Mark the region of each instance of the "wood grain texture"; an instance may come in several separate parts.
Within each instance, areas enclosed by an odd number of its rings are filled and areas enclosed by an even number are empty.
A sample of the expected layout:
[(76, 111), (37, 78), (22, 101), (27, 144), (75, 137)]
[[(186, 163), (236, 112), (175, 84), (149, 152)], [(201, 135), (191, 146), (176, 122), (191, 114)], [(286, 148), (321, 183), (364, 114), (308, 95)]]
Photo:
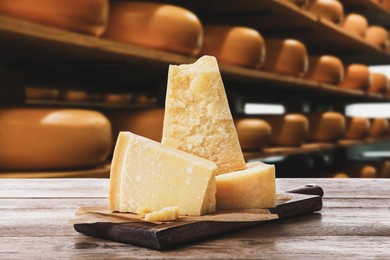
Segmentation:
[(68, 223), (69, 218), (73, 216), (76, 208), (82, 206), (107, 204), (108, 180), (102, 179), (62, 179), (29, 180), (0, 179), (0, 247), (0, 259), (40, 259), (43, 255), (50, 258), (93, 259), (131, 258), (136, 259), (246, 259), (250, 258), (277, 259), (327, 259), (331, 258), (340, 259), (390, 259), (390, 179), (277, 179), (278, 189), (285, 190), (309, 183), (315, 183), (324, 188), (323, 209), (318, 213), (290, 218), (254, 227), (230, 234), (161, 252), (86, 236), (74, 231), (73, 226)]

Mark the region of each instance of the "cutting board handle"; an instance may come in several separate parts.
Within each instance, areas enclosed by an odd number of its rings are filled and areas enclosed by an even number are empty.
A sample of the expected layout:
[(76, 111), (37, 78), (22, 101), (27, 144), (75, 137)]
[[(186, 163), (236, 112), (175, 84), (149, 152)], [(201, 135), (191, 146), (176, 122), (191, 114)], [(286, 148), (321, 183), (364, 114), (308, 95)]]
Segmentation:
[(291, 193), (302, 194), (313, 195), (317, 195), (321, 197), (323, 197), (324, 193), (323, 189), (318, 185), (314, 184), (308, 184), (301, 186), (287, 191), (285, 192)]

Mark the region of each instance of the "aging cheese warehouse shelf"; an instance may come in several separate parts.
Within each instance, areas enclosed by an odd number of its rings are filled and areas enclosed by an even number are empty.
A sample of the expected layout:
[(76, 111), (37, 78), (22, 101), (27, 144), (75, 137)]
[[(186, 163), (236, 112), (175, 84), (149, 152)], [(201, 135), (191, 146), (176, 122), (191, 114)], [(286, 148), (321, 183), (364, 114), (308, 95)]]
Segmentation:
[[(31, 100), (26, 102), (23, 93), (25, 86), (41, 86), (66, 90), (74, 88), (86, 90), (93, 93), (119, 92), (128, 93), (147, 93), (162, 100), (168, 64), (193, 63), (197, 58), (147, 48), (67, 31), (1, 15), (0, 20), (0, 51), (3, 74), (8, 77), (8, 83), (0, 87), (0, 102), (2, 106), (25, 106), (36, 107), (43, 106), (55, 107), (68, 106), (65, 102)], [(212, 23), (247, 26), (258, 30), (266, 37), (291, 37), (301, 40), (307, 47), (310, 54), (331, 54), (339, 56), (345, 63), (355, 62), (371, 64), (385, 64), (390, 62), (390, 54), (354, 36), (350, 35), (335, 25), (285, 1), (259, 1), (242, 2), (230, 1), (221, 8), (217, 1), (175, 2), (195, 12), (203, 23)], [(286, 96), (295, 96), (294, 102), (303, 103), (309, 101), (314, 110), (321, 106), (339, 109), (344, 104), (352, 102), (389, 102), (390, 96), (344, 88), (301, 78), (226, 64), (220, 64), (220, 69), (225, 85), (234, 108), (240, 99), (245, 100), (249, 97), (263, 101), (271, 100), (278, 102), (286, 102)], [(367, 16), (370, 23), (377, 12), (381, 18), (381, 25), (389, 25), (390, 20), (385, 9), (367, 0), (364, 6), (371, 14), (375, 11), (375, 15)], [(347, 1), (342, 1), (348, 11), (351, 7)], [(80, 107), (89, 107), (84, 103), (80, 103)], [(100, 108), (105, 103), (99, 103), (96, 107)]]

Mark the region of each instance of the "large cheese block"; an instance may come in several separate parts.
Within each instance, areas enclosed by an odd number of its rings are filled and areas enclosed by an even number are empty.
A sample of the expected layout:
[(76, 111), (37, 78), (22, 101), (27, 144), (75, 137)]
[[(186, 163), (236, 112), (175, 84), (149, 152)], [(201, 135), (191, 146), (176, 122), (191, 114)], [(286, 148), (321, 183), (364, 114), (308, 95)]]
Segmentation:
[(389, 80), (386, 75), (382, 73), (377, 73), (373, 72), (371, 73), (370, 74), (370, 85), (368, 91), (370, 93), (376, 93), (386, 95), (390, 88), (390, 84)]
[(308, 67), (308, 56), (306, 48), (304, 44), (299, 41), (292, 39), (286, 39), (266, 38), (266, 59), (264, 65), (260, 68), (263, 70), (286, 75), (302, 77), (307, 71)]
[(240, 144), (243, 151), (260, 151), (270, 143), (271, 139), (271, 134), (272, 132), (271, 127), (266, 121), (256, 118), (242, 118), (236, 120), (236, 128)]
[(118, 110), (110, 109), (106, 110), (104, 113), (109, 119), (112, 125), (113, 133), (113, 138), (115, 141), (120, 131), (129, 131), (161, 143), (164, 115), (164, 108), (148, 108), (146, 109), (133, 109), (129, 110), (123, 109)]
[(370, 128), (370, 122), (368, 118), (358, 117), (348, 117), (346, 121), (346, 127), (345, 138), (351, 140), (362, 140), (366, 138), (369, 134)]
[(367, 19), (363, 16), (359, 14), (353, 13), (346, 15), (341, 25), (342, 28), (348, 33), (352, 35), (361, 38), (359, 37), (364, 37), (365, 33), (368, 28), (368, 23)]
[(386, 50), (389, 45), (389, 39), (388, 32), (384, 27), (378, 26), (370, 26), (366, 31), (364, 36), (366, 41), (371, 44), (381, 49)]
[(322, 113), (313, 113), (308, 115), (310, 127), (309, 136), (311, 141), (320, 142), (336, 142), (344, 136), (346, 124), (344, 116), (342, 114), (335, 112), (324, 112)]
[(288, 114), (284, 115), (279, 115), (267, 116), (261, 117), (271, 125), (272, 131), (272, 139), (271, 144), (275, 146), (288, 147), (293, 147), (302, 145), (307, 139), (308, 135), (309, 128), (309, 124), (307, 119), (304, 115), (300, 114)]
[(342, 4), (339, 1), (335, 0), (315, 0), (310, 2), (306, 8), (308, 11), (315, 14), (321, 18), (332, 22), (338, 24), (343, 20), (344, 13), (344, 9)]
[(121, 132), (118, 137), (113, 157), (110, 176), (109, 208), (114, 211), (126, 212), (157, 211), (167, 207), (179, 207), (179, 215), (200, 215), (210, 213), (215, 211), (216, 201), (216, 190), (215, 171), (217, 167), (213, 162), (179, 150), (171, 148), (149, 139), (134, 134), (130, 132)]
[(389, 122), (387, 118), (375, 118), (370, 120), (371, 121), (371, 125), (369, 133), (369, 137), (372, 138), (382, 138), (387, 137), (389, 129)]
[(198, 54), (202, 45), (203, 35), (203, 28), (197, 16), (191, 12), (183, 8), (175, 6), (157, 3), (135, 2), (110, 2), (110, 18), (108, 27), (102, 37), (121, 42), (138, 45), (154, 49), (187, 55), (194, 56)]
[(305, 77), (305, 78), (328, 84), (337, 85), (344, 79), (344, 67), (342, 61), (338, 58), (333, 56), (327, 55), (323, 55), (319, 56), (310, 56), (309, 61), (309, 69)]
[(219, 63), (223, 63), (246, 67), (253, 68), (259, 67), (263, 64), (265, 57), (265, 43), (263, 38), (259, 33), (259, 32), (253, 29), (245, 27), (232, 26), (214, 25), (206, 25), (204, 28), (204, 40), (201, 52), (202, 55), (211, 55), (216, 57)]
[(9, 16), (45, 25), (56, 27), (67, 30), (97, 36), (101, 34), (106, 28), (108, 20), (108, 16), (109, 0), (10, 0), (0, 0), (0, 14)]
[(46, 109), (24, 108), (15, 108), (11, 109), (0, 109), (0, 141), (1, 145), (0, 154), (0, 170), (33, 170), (58, 169), (93, 166), (105, 161), (111, 150), (111, 129), (109, 121), (100, 113), (94, 111), (71, 109)]
[(363, 64), (350, 64), (346, 69), (345, 76), (344, 80), (339, 85), (343, 88), (353, 89), (360, 90), (366, 90), (369, 88), (370, 84), (370, 72), (368, 66), (367, 66)]
[(216, 176), (217, 190), (217, 209), (223, 210), (236, 209), (261, 208), (272, 208), (276, 206), (275, 168), (274, 165), (270, 165), (259, 162), (254, 162), (252, 163), (248, 163), (246, 169), (234, 172), (224, 174)]
[(219, 174), (239, 170), (245, 168), (245, 161), (243, 156), (222, 80), (216, 59), (211, 56), (203, 56), (193, 64), (173, 65), (169, 67), (163, 131), (162, 144), (188, 152), (215, 162), (218, 167), (216, 173)]

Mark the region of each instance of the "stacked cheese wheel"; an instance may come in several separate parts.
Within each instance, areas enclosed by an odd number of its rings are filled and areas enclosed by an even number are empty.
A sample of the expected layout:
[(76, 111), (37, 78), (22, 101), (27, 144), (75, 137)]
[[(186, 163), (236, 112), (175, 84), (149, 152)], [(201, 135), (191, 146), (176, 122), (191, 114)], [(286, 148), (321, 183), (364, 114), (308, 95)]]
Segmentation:
[(41, 24), (55, 27), (75, 32), (98, 36), (105, 30), (108, 19), (109, 0), (23, 0), (14, 0), (10, 1), (6, 0), (0, 0), (0, 14), (16, 18)]
[(46, 109), (24, 108), (0, 109), (0, 138), (1, 142), (0, 157), (0, 170), (60, 170), (72, 168), (88, 167), (103, 163), (107, 158), (111, 149), (111, 129), (109, 121), (100, 113), (94, 111), (70, 109)]

